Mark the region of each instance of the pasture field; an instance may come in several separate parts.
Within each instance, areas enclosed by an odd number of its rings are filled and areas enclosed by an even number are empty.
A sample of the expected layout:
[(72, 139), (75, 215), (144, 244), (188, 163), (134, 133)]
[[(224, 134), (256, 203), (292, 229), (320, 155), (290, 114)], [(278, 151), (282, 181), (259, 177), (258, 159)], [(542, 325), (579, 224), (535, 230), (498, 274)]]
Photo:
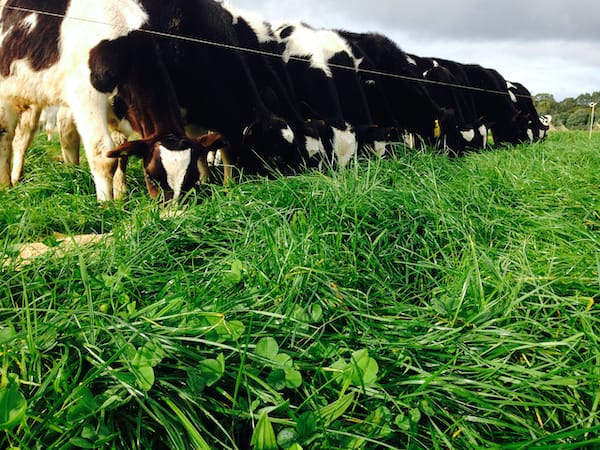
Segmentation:
[[(225, 187), (209, 186), (187, 198), (185, 209), (169, 214), (147, 197), (139, 165), (131, 164), (131, 194), (125, 202), (98, 206), (88, 169), (67, 167), (55, 160), (59, 145), (38, 139), (28, 156), (24, 183), (0, 193), (0, 368), (0, 449), (293, 449), (576, 449), (600, 447), (600, 134), (590, 140), (584, 132), (556, 132), (544, 143), (499, 149), (454, 160), (428, 152), (398, 151), (397, 158), (357, 161), (341, 172), (267, 180), (247, 180)], [(21, 243), (44, 242), (50, 251), (24, 261), (18, 257)], [(73, 235), (103, 233), (94, 243), (74, 242)]]

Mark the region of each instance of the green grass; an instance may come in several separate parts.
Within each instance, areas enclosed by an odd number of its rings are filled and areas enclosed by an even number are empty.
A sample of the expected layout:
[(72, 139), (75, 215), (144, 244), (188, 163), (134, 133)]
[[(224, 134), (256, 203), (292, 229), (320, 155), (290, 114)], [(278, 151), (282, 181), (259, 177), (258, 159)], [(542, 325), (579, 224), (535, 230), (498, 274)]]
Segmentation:
[[(38, 140), (27, 161), (25, 182), (0, 193), (0, 250), (8, 261), (0, 271), (0, 347), (2, 378), (0, 390), (0, 447), (26, 449), (100, 448), (143, 449), (254, 448), (258, 449), (419, 448), (579, 449), (600, 447), (600, 274), (600, 135), (588, 141), (586, 133), (553, 133), (546, 143), (475, 154), (454, 160), (427, 152), (402, 153), (393, 159), (361, 161), (340, 172), (271, 180), (247, 180), (226, 188), (215, 185), (189, 197), (182, 214), (167, 216), (144, 192), (139, 165), (132, 167), (132, 193), (124, 203), (98, 206), (87, 169), (67, 167), (53, 160), (57, 146)], [(21, 266), (15, 258), (19, 243), (42, 241), (59, 248), (53, 233), (70, 234), (113, 232), (104, 242), (88, 247), (73, 247), (61, 256), (50, 253)]]

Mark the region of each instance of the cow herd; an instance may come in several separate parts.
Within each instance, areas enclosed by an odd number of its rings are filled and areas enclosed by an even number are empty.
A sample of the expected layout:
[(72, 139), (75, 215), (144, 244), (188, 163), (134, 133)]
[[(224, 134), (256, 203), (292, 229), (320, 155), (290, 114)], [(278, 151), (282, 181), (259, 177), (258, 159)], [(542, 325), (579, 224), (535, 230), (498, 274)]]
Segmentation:
[[(62, 123), (82, 141), (100, 202), (120, 197), (127, 191), (124, 173), (128, 156), (142, 157), (148, 191), (153, 197), (162, 192), (166, 199), (178, 197), (208, 176), (207, 154), (219, 148), (228, 178), (231, 166), (252, 174), (295, 173), (308, 167), (344, 167), (357, 153), (368, 150), (382, 155), (390, 144), (400, 142), (410, 146), (425, 144), (455, 155), (489, 147), (491, 135), (495, 144), (533, 142), (546, 137), (550, 117), (538, 117), (529, 92), (519, 83), (506, 81), (497, 71), (477, 65), (407, 54), (383, 34), (314, 28), (298, 21), (267, 22), (251, 13), (241, 12), (229, 4), (213, 0), (105, 0), (97, 3), (86, 0), (1, 0), (0, 39), (0, 185), (14, 184), (21, 175), (24, 153), (42, 107), (58, 105), (68, 113)], [(119, 123), (129, 123), (134, 133), (128, 142), (114, 136)]]

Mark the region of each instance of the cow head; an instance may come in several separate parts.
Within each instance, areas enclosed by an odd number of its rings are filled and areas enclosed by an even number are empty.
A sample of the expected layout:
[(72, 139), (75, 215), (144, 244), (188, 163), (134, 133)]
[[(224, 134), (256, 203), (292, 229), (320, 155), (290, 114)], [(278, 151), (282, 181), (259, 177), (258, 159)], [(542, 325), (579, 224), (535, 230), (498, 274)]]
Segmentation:
[(539, 140), (543, 141), (547, 137), (550, 127), (552, 120), (552, 116), (548, 114), (544, 115), (539, 116), (540, 127), (539, 130)]
[(315, 120), (309, 119), (300, 125), (300, 132), (304, 139), (300, 147), (302, 156), (301, 164), (306, 167), (318, 167), (320, 171), (324, 162), (329, 160), (332, 152), (331, 144), (333, 137), (333, 132), (330, 126), (329, 128), (324, 120)]
[(359, 150), (364, 150), (373, 152), (377, 156), (382, 157), (391, 150), (391, 146), (395, 143), (399, 142), (400, 138), (398, 130), (394, 127), (383, 127), (372, 125), (366, 126), (352, 126), (357, 138)]
[(286, 174), (293, 172), (299, 167), (300, 153), (295, 134), (286, 121), (274, 116), (259, 119), (244, 128), (242, 136), (242, 149), (239, 156), (240, 166), (252, 173), (264, 175), (276, 171)]
[(205, 158), (208, 152), (222, 147), (227, 144), (219, 133), (209, 133), (194, 139), (183, 138), (172, 135), (160, 136), (155, 136), (148, 138), (124, 143), (105, 155), (112, 158), (135, 156), (142, 158), (144, 168), (146, 184), (151, 197), (157, 197), (162, 189), (165, 200), (175, 199), (191, 189), (198, 180), (199, 176), (197, 163), (199, 158)]

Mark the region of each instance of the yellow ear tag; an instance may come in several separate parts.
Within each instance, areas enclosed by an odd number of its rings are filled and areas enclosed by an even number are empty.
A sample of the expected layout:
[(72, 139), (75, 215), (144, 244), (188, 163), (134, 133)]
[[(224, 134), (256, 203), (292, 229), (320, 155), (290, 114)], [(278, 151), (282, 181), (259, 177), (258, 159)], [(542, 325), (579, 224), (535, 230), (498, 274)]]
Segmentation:
[(438, 120), (436, 119), (434, 122), (434, 136), (435, 138), (439, 138), (441, 135), (441, 128)]

